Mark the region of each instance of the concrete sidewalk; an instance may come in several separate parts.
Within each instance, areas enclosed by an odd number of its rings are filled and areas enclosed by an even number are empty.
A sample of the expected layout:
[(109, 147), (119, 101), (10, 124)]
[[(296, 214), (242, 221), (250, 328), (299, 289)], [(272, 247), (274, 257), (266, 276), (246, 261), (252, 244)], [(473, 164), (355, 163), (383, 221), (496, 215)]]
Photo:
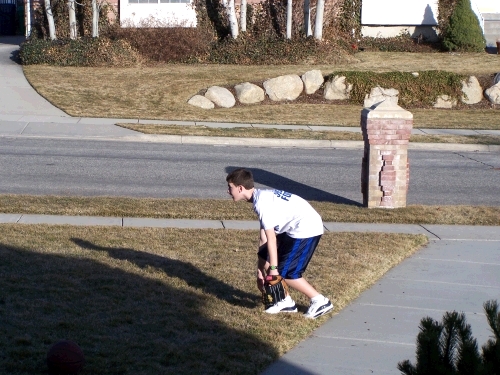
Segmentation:
[[(415, 362), (415, 342), (420, 321), (423, 317), (428, 316), (440, 321), (445, 312), (454, 310), (466, 313), (467, 320), (479, 345), (483, 345), (491, 335), (482, 306), (487, 300), (498, 299), (500, 295), (500, 227), (472, 226), (375, 224), (327, 222), (324, 229), (333, 232), (385, 232), (423, 234), (429, 237), (429, 244), (391, 270), (347, 307), (332, 316), (323, 317), (324, 324), (297, 346), (264, 371), (262, 375), (322, 375), (399, 374), (397, 363), (406, 359)], [(181, 220), (116, 217), (112, 218), (102, 217), (9, 214), (0, 214), (0, 223), (38, 224), (107, 225), (130, 227), (164, 227), (187, 228), (240, 229), (258, 230), (258, 221)]]

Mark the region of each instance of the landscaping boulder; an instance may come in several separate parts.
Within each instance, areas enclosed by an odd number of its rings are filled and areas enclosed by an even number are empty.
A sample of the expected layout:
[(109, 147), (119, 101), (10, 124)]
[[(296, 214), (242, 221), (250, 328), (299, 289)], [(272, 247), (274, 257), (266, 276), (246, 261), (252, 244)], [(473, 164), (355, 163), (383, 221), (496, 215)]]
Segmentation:
[(332, 80), (325, 83), (324, 98), (328, 100), (343, 100), (348, 99), (353, 86), (352, 84), (347, 85), (345, 82), (346, 78), (345, 76), (335, 76)]
[(205, 97), (201, 95), (195, 95), (189, 99), (188, 104), (205, 109), (212, 109), (215, 107), (214, 103)]
[(370, 93), (365, 96), (364, 105), (365, 108), (369, 108), (378, 103), (385, 101), (386, 103), (390, 103), (396, 105), (398, 104), (398, 99), (399, 91), (393, 88), (385, 89), (379, 86), (373, 88)]
[(324, 82), (324, 78), (320, 70), (312, 70), (303, 74), (301, 77), (305, 87), (305, 91), (307, 95), (313, 94), (322, 86)]
[(433, 107), (436, 108), (441, 108), (448, 109), (452, 108), (457, 105), (457, 100), (447, 95), (440, 95), (436, 100), (436, 101)]
[(475, 76), (471, 76), (466, 80), (462, 81), (462, 91), (464, 95), (462, 96), (461, 101), (466, 104), (475, 104), (480, 102), (483, 98), (483, 90)]
[(247, 104), (253, 104), (261, 102), (265, 99), (265, 94), (263, 89), (256, 85), (247, 82), (236, 85), (235, 88), (236, 96), (240, 103)]
[(235, 105), (236, 101), (232, 93), (228, 89), (221, 87), (217, 86), (213, 86), (209, 88), (205, 94), (205, 97), (210, 100), (217, 105), (224, 108), (230, 108)]
[(500, 104), (500, 82), (498, 82), (498, 83), (491, 87), (486, 90), (485, 91), (485, 95), (492, 104)]
[(266, 80), (263, 84), (265, 90), (270, 99), (274, 101), (294, 100), (299, 97), (303, 90), (303, 83), (301, 79), (298, 75), (294, 75), (286, 75)]

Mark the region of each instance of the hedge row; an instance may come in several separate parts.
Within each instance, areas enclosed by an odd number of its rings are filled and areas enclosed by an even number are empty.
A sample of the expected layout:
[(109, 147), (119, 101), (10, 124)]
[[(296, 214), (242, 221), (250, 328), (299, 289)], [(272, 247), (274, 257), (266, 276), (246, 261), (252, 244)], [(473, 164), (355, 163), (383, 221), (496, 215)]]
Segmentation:
[(363, 104), (366, 94), (370, 93), (371, 89), (378, 86), (385, 88), (393, 88), (399, 91), (399, 105), (406, 108), (427, 107), (432, 106), (439, 95), (448, 95), (455, 98), (460, 98), (462, 95), (462, 83), (467, 77), (459, 74), (443, 71), (422, 71), (416, 76), (409, 72), (389, 72), (381, 73), (350, 71), (337, 71), (327, 77), (328, 80), (335, 76), (346, 76), (345, 84), (352, 84), (352, 88), (349, 101), (356, 104)]

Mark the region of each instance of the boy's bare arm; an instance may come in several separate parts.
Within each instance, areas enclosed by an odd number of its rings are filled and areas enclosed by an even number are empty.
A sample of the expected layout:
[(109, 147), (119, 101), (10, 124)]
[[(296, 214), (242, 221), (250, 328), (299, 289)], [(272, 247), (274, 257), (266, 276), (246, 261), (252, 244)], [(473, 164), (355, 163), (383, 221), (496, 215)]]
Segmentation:
[[(273, 228), (264, 231), (267, 240), (267, 244), (269, 260), (269, 265), (272, 266), (277, 266), (278, 264), (277, 247), (277, 242), (276, 235)], [(268, 274), (271, 275), (279, 275), (278, 271), (279, 270), (275, 269), (273, 270), (269, 270)], [(261, 232), (262, 234), (262, 229)]]

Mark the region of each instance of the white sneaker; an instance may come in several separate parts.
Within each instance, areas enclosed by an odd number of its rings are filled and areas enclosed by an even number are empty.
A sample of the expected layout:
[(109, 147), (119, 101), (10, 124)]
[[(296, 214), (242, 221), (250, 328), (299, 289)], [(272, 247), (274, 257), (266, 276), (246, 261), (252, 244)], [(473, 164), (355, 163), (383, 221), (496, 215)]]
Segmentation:
[(293, 300), (290, 296), (287, 296), (286, 298), (279, 302), (271, 306), (264, 311), (267, 313), (272, 314), (276, 314), (282, 312), (297, 312), (297, 308), (294, 301)]
[(318, 317), (323, 315), (333, 310), (334, 306), (333, 305), (328, 298), (322, 296), (322, 298), (318, 298), (318, 300), (314, 301), (311, 300), (311, 302), (310, 306), (307, 311), (304, 315), (306, 318), (315, 319)]

